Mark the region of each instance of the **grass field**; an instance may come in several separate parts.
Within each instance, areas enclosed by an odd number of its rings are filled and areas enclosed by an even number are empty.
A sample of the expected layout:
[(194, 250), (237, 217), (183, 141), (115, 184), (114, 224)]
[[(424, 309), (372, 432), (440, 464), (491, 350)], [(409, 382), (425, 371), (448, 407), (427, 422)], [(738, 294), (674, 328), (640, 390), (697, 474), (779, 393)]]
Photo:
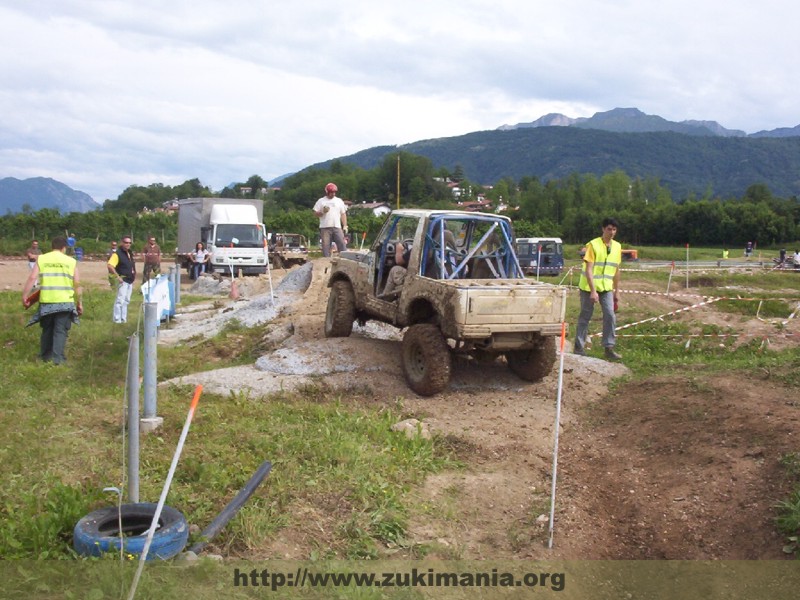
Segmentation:
[[(171, 488), (169, 501), (190, 513), (192, 522), (209, 523), (263, 461), (270, 458), (275, 466), (269, 480), (269, 499), (255, 497), (226, 532), (225, 547), (233, 556), (257, 546), (258, 541), (286, 523), (285, 508), (292, 503), (302, 503), (305, 494), (338, 494), (354, 509), (341, 524), (341, 539), (336, 548), (320, 548), (320, 554), (362, 559), (374, 555), (376, 541), (397, 541), (404, 529), (404, 493), (428, 474), (453, 463), (445, 446), (421, 439), (409, 439), (388, 429), (399, 416), (386, 411), (344, 409), (335, 395), (323, 386), (306, 388), (301, 394), (280, 394), (267, 400), (242, 396), (222, 397), (204, 394), (191, 433), (192, 452), (184, 459)], [(121, 486), (123, 475), (122, 421), (128, 338), (137, 325), (111, 326), (111, 293), (93, 289), (85, 294), (85, 317), (70, 333), (67, 366), (57, 367), (37, 361), (38, 326), (26, 330), (16, 294), (4, 293), (0, 297), (3, 316), (0, 397), (4, 417), (0, 432), (0, 554), (6, 558), (71, 558), (71, 529), (80, 517), (115, 498), (99, 491), (108, 486)], [(140, 498), (157, 500), (191, 399), (192, 389), (159, 389), (158, 412), (168, 425), (142, 442)], [(162, 351), (158, 359), (169, 373), (179, 373), (198, 366), (196, 353), (190, 346)], [(210, 344), (204, 344), (203, 353), (224, 352), (227, 337), (235, 335), (241, 349), (242, 332), (229, 328)], [(233, 357), (229, 364), (255, 358), (244, 353)], [(246, 332), (253, 339), (259, 338), (259, 330)]]
[[(268, 480), (268, 493), (256, 494), (215, 542), (228, 556), (251, 556), (261, 543), (286, 526), (296, 523), (309, 499), (331, 498), (335, 542), (318, 548), (310, 559), (367, 559), (379, 557), (386, 546), (402, 546), (414, 488), (433, 472), (460, 467), (447, 439), (410, 439), (390, 431), (389, 425), (404, 417), (402, 412), (341, 403), (343, 392), (356, 398), (360, 390), (334, 391), (319, 383), (295, 393), (280, 393), (267, 398), (203, 395), (187, 444), (192, 447), (180, 464), (167, 503), (181, 508), (192, 523), (207, 524), (244, 484), (266, 458), (276, 465)], [(18, 293), (0, 292), (0, 367), (0, 556), (7, 559), (75, 559), (71, 544), (72, 528), (83, 515), (116, 499), (101, 489), (122, 484), (124, 453), (122, 439), (128, 336), (136, 331), (137, 324), (111, 325), (112, 294), (106, 289), (93, 288), (85, 292), (83, 321), (70, 332), (67, 366), (57, 367), (36, 361), (39, 327), (24, 328), (29, 315), (20, 309)], [(691, 367), (693, 373), (769, 369), (783, 377), (787, 384), (800, 386), (799, 347), (756, 353), (747, 344), (733, 350), (700, 341), (688, 348), (660, 337), (626, 341), (626, 362), (637, 378)], [(165, 427), (142, 441), (140, 498), (158, 499), (193, 392), (187, 388), (159, 389), (159, 414), (165, 418)], [(203, 345), (203, 353), (215, 355), (214, 367), (252, 362), (258, 355), (262, 330), (230, 328)], [(159, 350), (160, 378), (206, 368), (191, 344)], [(764, 294), (787, 285), (767, 273), (755, 275), (710, 275), (709, 292), (720, 292), (730, 285), (758, 287)], [(781, 519), (787, 533), (800, 522), (800, 486), (795, 495), (785, 501)], [(688, 325), (656, 321), (642, 328), (639, 333), (686, 334)], [(781, 302), (761, 309), (785, 317), (793, 303)], [(571, 294), (567, 321), (575, 321), (577, 302)], [(654, 274), (642, 273), (639, 282), (652, 285)], [(656, 316), (658, 310), (641, 309), (640, 318)], [(138, 314), (139, 299), (135, 293), (130, 314)], [(787, 470), (797, 469), (797, 459), (787, 458)], [(425, 547), (413, 548), (418, 557), (425, 556)], [(741, 311), (741, 304), (731, 303), (727, 310)], [(625, 285), (635, 285), (637, 275), (629, 276)]]

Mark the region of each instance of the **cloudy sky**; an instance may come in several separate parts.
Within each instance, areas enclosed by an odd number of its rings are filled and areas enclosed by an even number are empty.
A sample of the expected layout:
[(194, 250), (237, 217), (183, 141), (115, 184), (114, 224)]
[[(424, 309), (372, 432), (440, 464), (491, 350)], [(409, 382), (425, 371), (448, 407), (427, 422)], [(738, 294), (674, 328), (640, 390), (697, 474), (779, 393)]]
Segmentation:
[(371, 147), (468, 133), (533, 120), (552, 111), (583, 118), (616, 107), (631, 107), (672, 120), (705, 119), (748, 132), (800, 125), (800, 69), (797, 64), (800, 5), (794, 0), (456, 0), (299, 0), (290, 3), (249, 0), (0, 0), (0, 177), (52, 177), (101, 201), (116, 197), (130, 185), (177, 184), (194, 177), (215, 190), (257, 174), (268, 180), (311, 164)]

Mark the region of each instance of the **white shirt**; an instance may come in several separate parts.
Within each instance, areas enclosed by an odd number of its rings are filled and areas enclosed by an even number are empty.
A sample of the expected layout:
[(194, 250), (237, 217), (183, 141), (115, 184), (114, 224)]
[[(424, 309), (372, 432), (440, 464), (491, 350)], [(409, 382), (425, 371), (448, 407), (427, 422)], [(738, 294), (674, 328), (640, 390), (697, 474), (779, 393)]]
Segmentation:
[(320, 217), (319, 228), (328, 228), (332, 227), (342, 229), (341, 217), (346, 211), (346, 206), (342, 200), (335, 195), (332, 199), (325, 196), (317, 201), (312, 209), (316, 212), (322, 212), (326, 206), (330, 209)]

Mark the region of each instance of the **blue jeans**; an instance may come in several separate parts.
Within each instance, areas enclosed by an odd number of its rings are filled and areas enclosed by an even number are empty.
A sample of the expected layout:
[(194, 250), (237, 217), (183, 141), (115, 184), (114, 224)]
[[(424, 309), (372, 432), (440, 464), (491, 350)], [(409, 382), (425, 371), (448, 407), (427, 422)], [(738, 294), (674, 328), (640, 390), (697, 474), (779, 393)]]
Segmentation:
[[(613, 291), (608, 291), (604, 292), (599, 292), (599, 302), (602, 312), (603, 319), (602, 346), (605, 348), (614, 348), (616, 341), (616, 316), (614, 310)], [(575, 352), (585, 350), (586, 341), (588, 336), (589, 325), (594, 309), (594, 303), (591, 301), (590, 292), (580, 290), (580, 305), (581, 309), (579, 314), (574, 345)]]
[(43, 316), (40, 320), (41, 331), (40, 344), (40, 357), (43, 361), (47, 362), (51, 361), (55, 364), (61, 364), (66, 361), (65, 350), (68, 334), (72, 324), (72, 316), (71, 312), (58, 312)]
[(191, 279), (195, 280), (199, 278), (199, 275), (205, 272), (205, 263), (192, 263), (192, 270)]

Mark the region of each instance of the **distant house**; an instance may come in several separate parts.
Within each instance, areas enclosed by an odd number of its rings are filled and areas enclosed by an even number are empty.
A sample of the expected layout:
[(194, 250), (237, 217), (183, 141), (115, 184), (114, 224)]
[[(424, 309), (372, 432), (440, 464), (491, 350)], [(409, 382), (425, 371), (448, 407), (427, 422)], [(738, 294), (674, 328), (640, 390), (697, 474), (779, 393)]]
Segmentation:
[(472, 212), (488, 212), (492, 210), (492, 202), (488, 200), (480, 200), (476, 201), (468, 201), (458, 202), (458, 205), (461, 210)]
[(384, 202), (369, 202), (363, 201), (360, 203), (353, 203), (349, 206), (349, 210), (368, 210), (372, 211), (373, 216), (380, 217), (389, 214), (392, 210), (388, 203)]

